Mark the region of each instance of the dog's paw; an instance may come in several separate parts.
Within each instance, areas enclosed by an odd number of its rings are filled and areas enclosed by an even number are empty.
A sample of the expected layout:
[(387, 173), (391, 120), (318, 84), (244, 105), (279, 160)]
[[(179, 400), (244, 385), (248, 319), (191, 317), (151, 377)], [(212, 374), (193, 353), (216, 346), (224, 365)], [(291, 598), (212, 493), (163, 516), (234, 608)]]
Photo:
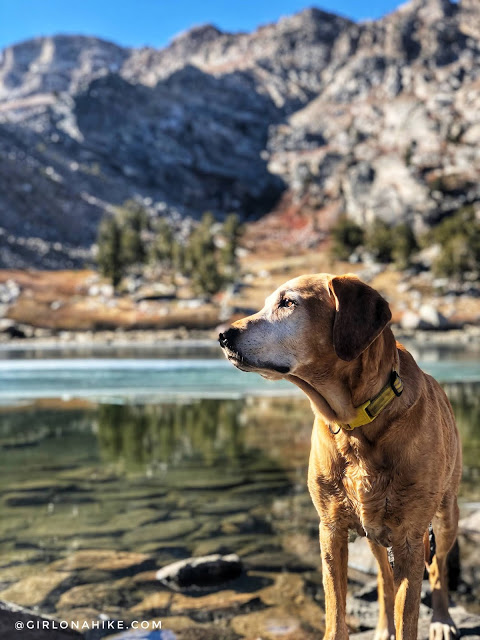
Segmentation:
[(374, 635), (373, 640), (395, 640), (395, 631), (391, 632), (388, 628), (383, 627), (381, 628), (377, 628)]
[(446, 621), (434, 621), (430, 624), (429, 635), (429, 640), (454, 640), (458, 637), (458, 633), (455, 624), (451, 618)]

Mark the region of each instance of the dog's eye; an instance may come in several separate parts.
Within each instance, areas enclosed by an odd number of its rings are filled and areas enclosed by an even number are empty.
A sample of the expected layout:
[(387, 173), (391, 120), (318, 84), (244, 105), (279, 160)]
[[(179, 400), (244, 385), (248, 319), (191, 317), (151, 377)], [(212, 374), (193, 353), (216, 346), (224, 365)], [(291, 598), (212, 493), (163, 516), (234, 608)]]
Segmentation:
[(288, 298), (284, 298), (280, 300), (279, 307), (284, 308), (291, 308), (295, 306), (295, 302), (292, 299)]

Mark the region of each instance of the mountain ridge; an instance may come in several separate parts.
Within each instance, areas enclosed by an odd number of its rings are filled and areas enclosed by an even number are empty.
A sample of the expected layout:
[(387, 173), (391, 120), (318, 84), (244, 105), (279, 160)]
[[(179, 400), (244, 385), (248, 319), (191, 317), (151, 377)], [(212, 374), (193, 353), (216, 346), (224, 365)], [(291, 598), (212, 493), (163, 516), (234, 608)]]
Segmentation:
[(30, 40), (4, 49), (0, 62), (0, 266), (72, 267), (88, 262), (100, 218), (131, 197), (142, 200), (152, 215), (165, 215), (177, 225), (210, 209), (218, 216), (234, 211), (250, 221), (288, 204), (299, 215), (307, 215), (311, 229), (310, 243), (319, 241), (342, 212), (364, 225), (379, 217), (390, 223), (407, 220), (418, 232), (465, 205), (480, 207), (479, 177), (480, 105), (480, 7), (472, 0), (412, 0), (379, 20), (358, 23), (313, 7), (250, 32), (227, 33), (212, 25), (199, 25), (177, 36), (164, 49), (127, 48), (88, 36), (57, 36)]

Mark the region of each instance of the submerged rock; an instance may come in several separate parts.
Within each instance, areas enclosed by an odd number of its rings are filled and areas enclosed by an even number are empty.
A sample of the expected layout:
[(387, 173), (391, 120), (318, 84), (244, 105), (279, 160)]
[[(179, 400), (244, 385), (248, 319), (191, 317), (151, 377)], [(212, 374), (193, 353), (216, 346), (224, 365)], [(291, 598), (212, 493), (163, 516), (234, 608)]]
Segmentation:
[(153, 560), (147, 555), (139, 553), (109, 550), (111, 549), (87, 549), (78, 551), (53, 563), (50, 568), (58, 572), (67, 571), (94, 570), (105, 572), (110, 572), (118, 577), (118, 574), (129, 575), (135, 572), (148, 569), (150, 565), (153, 565)]
[(5, 590), (0, 593), (1, 597), (9, 601), (11, 600), (20, 605), (31, 607), (44, 605), (49, 599), (52, 593), (56, 591), (64, 582), (69, 582), (70, 574), (66, 572), (46, 571), (39, 575), (32, 575), (24, 578), (15, 583)]
[[(46, 616), (42, 616), (23, 608), (9, 602), (0, 601), (0, 637), (6, 640), (16, 638), (24, 640), (68, 640), (81, 639), (82, 635), (74, 630), (68, 629), (58, 629), (59, 621)], [(49, 625), (49, 628), (42, 628), (44, 623)], [(33, 625), (32, 629), (28, 628)]]
[(173, 589), (178, 590), (192, 588), (205, 588), (219, 585), (236, 578), (242, 573), (243, 567), (241, 560), (236, 554), (224, 555), (216, 554), (197, 558), (190, 558), (173, 563), (164, 567), (157, 572), (157, 579)]

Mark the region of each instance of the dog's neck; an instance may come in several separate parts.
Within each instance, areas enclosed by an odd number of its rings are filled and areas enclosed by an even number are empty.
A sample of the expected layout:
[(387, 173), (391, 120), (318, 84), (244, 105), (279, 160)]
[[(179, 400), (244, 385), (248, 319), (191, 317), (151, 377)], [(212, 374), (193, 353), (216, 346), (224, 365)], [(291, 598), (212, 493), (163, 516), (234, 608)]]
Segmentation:
[(336, 361), (328, 366), (326, 371), (313, 371), (306, 369), (297, 375), (287, 375), (286, 379), (298, 386), (309, 398), (315, 415), (327, 422), (337, 422), (348, 423), (356, 414), (356, 408), (376, 395), (385, 385), (393, 369), (398, 371), (399, 361), (395, 339), (391, 330), (388, 326), (377, 339), (356, 359), (351, 362)]

